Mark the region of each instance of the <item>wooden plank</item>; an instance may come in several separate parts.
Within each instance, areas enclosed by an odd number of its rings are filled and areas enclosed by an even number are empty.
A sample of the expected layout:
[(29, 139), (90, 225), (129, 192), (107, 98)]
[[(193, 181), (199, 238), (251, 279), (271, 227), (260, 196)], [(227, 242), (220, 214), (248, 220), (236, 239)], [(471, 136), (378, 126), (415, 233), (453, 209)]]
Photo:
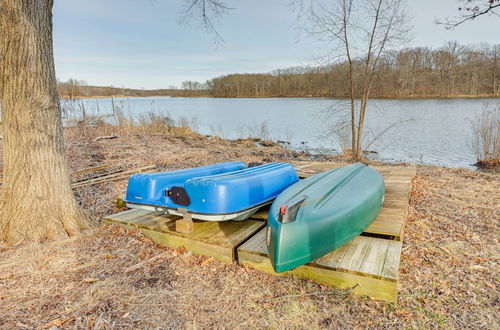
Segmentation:
[(268, 217), (269, 207), (264, 207), (257, 212), (251, 216), (250, 215), (250, 219), (254, 219), (265, 220), (267, 221)]
[(175, 230), (175, 221), (181, 217), (167, 216), (159, 212), (154, 212), (136, 209), (132, 209), (113, 215), (103, 218), (103, 221), (110, 223), (115, 223), (138, 229), (157, 243), (167, 246), (178, 247), (183, 247), (198, 254), (207, 255), (214, 257), (214, 259), (226, 262), (234, 262), (235, 258), (235, 248), (255, 233), (265, 226), (265, 222), (257, 220), (213, 222), (199, 221), (194, 221), (193, 226), (193, 231), (190, 233), (180, 233)]
[(381, 276), (385, 261), (390, 241), (381, 239), (372, 239), (369, 247), (358, 270), (361, 273), (368, 274), (374, 277), (378, 277)]
[(176, 220), (175, 225), (176, 223), (176, 231), (182, 233), (192, 233), (194, 224), (192, 220), (193, 219), (179, 219), (181, 220)]
[[(310, 263), (280, 274), (275, 273), (268, 257), (265, 245), (265, 230), (261, 230), (244, 244), (238, 248), (238, 261), (240, 265), (259, 270), (270, 274), (282, 276), (294, 276), (317, 281), (327, 285), (345, 289), (354, 287), (353, 294), (367, 295), (377, 299), (396, 302), (397, 296), (397, 271), (399, 267), (399, 254), (401, 250), (401, 243), (393, 241), (367, 237), (358, 237), (342, 247)], [(360, 269), (369, 271), (364, 273)]]
[(385, 216), (383, 217), (390, 216), (395, 216), (399, 217), (404, 221), (406, 221), (407, 211), (406, 209), (395, 209), (383, 208), (379, 214), (378, 216)]
[(400, 194), (390, 193), (388, 194), (386, 194), (385, 197), (384, 201), (389, 201), (387, 202), (393, 201), (397, 202), (399, 201), (403, 202), (407, 204), (409, 203), (409, 196)]
[(159, 222), (163, 222), (166, 220), (170, 220), (170, 218), (161, 214), (159, 215), (155, 212), (151, 212), (143, 215), (140, 217), (129, 221), (139, 226), (150, 229)]
[(337, 267), (337, 268), (342, 269), (349, 272), (357, 273), (370, 248), (373, 241), (373, 238), (364, 237), (360, 236), (351, 241), (352, 242), (349, 248), (344, 257)]
[(384, 262), (384, 265), (381, 274), (382, 277), (393, 278), (397, 278), (400, 261), (402, 246), (402, 242), (393, 242), (395, 243), (389, 244)]
[[(358, 236), (347, 244), (308, 264), (309, 266), (318, 267), (326, 269), (332, 269), (360, 274), (384, 279), (394, 281), (397, 279), (397, 274), (391, 277), (389, 271), (383, 272), (384, 267), (387, 269), (397, 269), (399, 264), (399, 259), (393, 260), (394, 253), (401, 250), (401, 242), (371, 237)], [(257, 255), (268, 258), (267, 248), (265, 244), (265, 229), (262, 229), (238, 248), (238, 253), (244, 253)], [(392, 255), (388, 258), (385, 257), (390, 249)]]
[(260, 230), (250, 239), (238, 248), (247, 252), (264, 256), (268, 256), (267, 248), (265, 243), (266, 231), (264, 230)]
[(123, 211), (116, 214), (105, 217), (103, 220), (109, 220), (124, 223), (134, 222), (135, 219), (137, 219), (141, 218), (146, 215), (151, 213), (150, 211), (134, 209), (130, 209), (130, 210)]
[(405, 226), (411, 188), (411, 182), (409, 175), (406, 180), (385, 180), (386, 192), (384, 203), (380, 213), (377, 217), (365, 231), (365, 233), (392, 237), (396, 240), (402, 240)]
[(350, 250), (353, 243), (353, 240), (339, 248), (329, 253), (322, 257), (317, 259), (314, 263), (318, 265), (323, 266), (330, 269), (335, 269), (339, 267), (339, 265), (345, 257), (348, 251)]
[(120, 221), (125, 218), (131, 214), (133, 214), (139, 210), (134, 209), (130, 209), (128, 210), (127, 210), (105, 217), (111, 220)]
[(406, 217), (402, 215), (397, 215), (389, 214), (383, 213), (385, 214), (379, 214), (369, 227), (365, 229), (364, 233), (372, 234), (388, 236), (393, 236), (395, 240), (400, 240), (402, 233), (402, 227), (405, 222)]
[(261, 271), (269, 274), (283, 276), (293, 276), (304, 279), (317, 281), (326, 285), (342, 289), (351, 289), (351, 293), (358, 295), (369, 296), (373, 298), (393, 303), (397, 303), (397, 282), (374, 278), (345, 272), (336, 270), (327, 269), (305, 265), (284, 273), (278, 274), (275, 273), (268, 258), (260, 255), (249, 253), (245, 251), (238, 251), (239, 264), (243, 266)]
[(187, 238), (147, 229), (141, 229), (142, 232), (153, 241), (161, 245), (169, 247), (182, 247), (199, 255), (210, 256), (219, 261), (226, 263), (233, 263), (235, 259), (234, 250), (214, 244), (210, 244), (205, 242), (193, 240)]
[(265, 223), (261, 221), (246, 220), (245, 222), (252, 221), (252, 227), (248, 228), (246, 227), (242, 227), (233, 232), (228, 238), (229, 239), (229, 243), (235, 248), (238, 246), (254, 234), (265, 226)]
[[(393, 167), (375, 166), (371, 166), (380, 172), (384, 177), (384, 179), (390, 180), (394, 179), (395, 180), (401, 179), (402, 182), (406, 182), (408, 178), (413, 179), (416, 173), (416, 169), (413, 167)], [(315, 166), (311, 165), (310, 167), (297, 169), (297, 171), (299, 178), (305, 178), (322, 172), (328, 170), (341, 167), (337, 165), (333, 165), (327, 166), (328, 165), (319, 166)], [(350, 164), (344, 164), (345, 166)]]

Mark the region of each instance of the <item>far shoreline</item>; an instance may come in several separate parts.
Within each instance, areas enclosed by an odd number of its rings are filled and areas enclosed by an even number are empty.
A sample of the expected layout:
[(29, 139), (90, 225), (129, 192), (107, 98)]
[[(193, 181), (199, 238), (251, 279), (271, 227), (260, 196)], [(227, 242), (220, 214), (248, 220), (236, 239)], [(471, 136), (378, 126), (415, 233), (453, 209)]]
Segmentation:
[[(111, 95), (107, 96), (103, 95), (96, 95), (94, 96), (78, 96), (72, 97), (64, 96), (60, 96), (61, 99), (68, 100), (98, 99), (119, 98), (145, 98), (160, 97), (183, 98), (203, 98), (226, 99), (263, 99), (286, 98), (314, 99), (323, 98), (321, 99), (344, 100), (348, 100), (349, 97), (314, 96), (309, 95), (307, 96), (231, 96), (225, 97), (206, 95), (193, 95), (189, 96), (171, 95), (149, 95), (145, 96), (131, 95)], [(454, 96), (447, 95), (443, 96), (429, 95), (407, 96), (373, 96), (369, 99), (407, 100), (439, 99), (500, 99), (500, 95), (484, 94), (486, 95), (452, 95)]]

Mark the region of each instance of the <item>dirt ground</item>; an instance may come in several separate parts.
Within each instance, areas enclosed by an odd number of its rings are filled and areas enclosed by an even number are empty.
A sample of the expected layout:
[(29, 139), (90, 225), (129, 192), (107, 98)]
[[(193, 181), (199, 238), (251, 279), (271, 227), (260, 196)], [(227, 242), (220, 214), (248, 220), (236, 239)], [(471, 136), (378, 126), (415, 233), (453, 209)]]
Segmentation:
[[(419, 166), (413, 187), (400, 271), (398, 304), (391, 304), (357, 296), (312, 282), (288, 277), (276, 277), (234, 265), (228, 265), (181, 250), (170, 249), (157, 246), (139, 233), (116, 226), (100, 225), (98, 221), (103, 215), (115, 212), (114, 198), (125, 191), (126, 181), (114, 182), (76, 189), (78, 201), (94, 220), (96, 226), (81, 236), (52, 243), (0, 249), (0, 328), (170, 328), (403, 328), (500, 328), (499, 261), (500, 174), (454, 169)], [(248, 140), (232, 142), (180, 132), (156, 134), (134, 130), (115, 132), (110, 127), (93, 133), (75, 128), (66, 132), (68, 157), (72, 170), (106, 163), (115, 168), (133, 168), (155, 163), (168, 170), (230, 160), (261, 161), (307, 159), (308, 155), (287, 150), (278, 145), (265, 147)], [(118, 134), (118, 139), (93, 141), (95, 135)], [(339, 160), (337, 156), (325, 160)]]

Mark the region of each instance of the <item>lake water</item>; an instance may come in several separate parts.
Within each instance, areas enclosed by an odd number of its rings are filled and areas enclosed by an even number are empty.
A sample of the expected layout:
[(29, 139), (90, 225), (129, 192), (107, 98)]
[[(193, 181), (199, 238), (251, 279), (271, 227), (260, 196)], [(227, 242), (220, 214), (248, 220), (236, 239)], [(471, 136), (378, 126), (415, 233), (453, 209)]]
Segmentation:
[[(345, 101), (317, 98), (186, 98), (153, 97), (149, 98), (137, 98), (115, 99), (114, 103), (136, 119), (152, 111), (170, 116), (173, 120), (189, 119), (197, 132), (233, 139), (254, 136), (290, 142), (290, 147), (297, 150), (306, 150), (313, 153), (337, 153), (341, 151), (341, 144), (338, 134), (332, 133), (331, 126), (337, 124), (346, 113), (343, 109)], [(396, 124), (371, 145), (369, 149), (378, 153), (370, 156), (389, 161), (401, 161), (455, 167), (469, 167), (476, 161), (470, 146), (470, 142), (472, 134), (470, 120), (487, 106), (492, 109), (500, 104), (500, 99), (420, 99), (402, 100), (374, 99), (369, 101), (366, 119), (366, 132), (365, 145), (386, 128)], [(111, 99), (86, 99), (86, 112), (104, 114), (112, 112)]]

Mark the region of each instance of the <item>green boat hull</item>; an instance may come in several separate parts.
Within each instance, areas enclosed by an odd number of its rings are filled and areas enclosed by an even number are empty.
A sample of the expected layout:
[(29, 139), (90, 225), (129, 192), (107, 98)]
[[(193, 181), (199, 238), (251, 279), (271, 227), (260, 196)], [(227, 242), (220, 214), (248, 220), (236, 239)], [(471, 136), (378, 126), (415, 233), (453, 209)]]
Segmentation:
[(269, 214), (266, 241), (271, 261), (275, 271), (279, 273), (289, 270), (312, 261), (342, 246), (363, 232), (377, 216), (382, 206), (384, 198), (384, 180), (379, 172), (360, 163), (324, 172), (310, 177), (291, 186), (281, 193), (272, 204)]

